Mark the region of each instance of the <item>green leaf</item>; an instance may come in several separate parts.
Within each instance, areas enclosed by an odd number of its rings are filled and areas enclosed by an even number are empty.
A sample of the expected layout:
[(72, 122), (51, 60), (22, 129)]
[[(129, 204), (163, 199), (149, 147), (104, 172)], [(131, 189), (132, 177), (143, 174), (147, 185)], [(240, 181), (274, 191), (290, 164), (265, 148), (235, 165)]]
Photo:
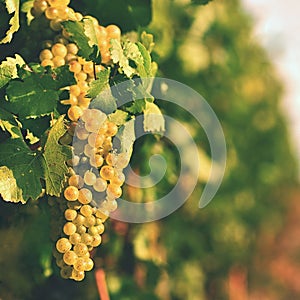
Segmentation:
[(59, 196), (63, 188), (66, 178), (68, 172), (68, 168), (65, 162), (72, 157), (71, 147), (58, 144), (59, 139), (65, 134), (66, 130), (64, 122), (64, 116), (61, 116), (56, 122), (50, 131), (44, 148), (43, 161), (44, 170), (45, 174), (44, 176), (46, 183), (46, 193), (52, 196)]
[(59, 99), (57, 88), (57, 84), (50, 74), (42, 74), (31, 73), (29, 77), (26, 77), (23, 81), (17, 80), (11, 80), (6, 90), (9, 102), (7, 103), (8, 109), (15, 114), (22, 118), (33, 117), (37, 117), (49, 114), (54, 111), (54, 107), (55, 108)]
[(90, 34), (89, 30), (87, 30), (88, 22), (84, 22), (66, 21), (61, 23), (65, 29), (70, 35), (70, 40), (77, 44), (78, 48), (80, 49), (78, 53), (79, 55), (83, 57), (87, 60), (92, 60), (96, 62), (97, 64), (100, 57), (100, 53), (98, 47), (93, 40), (90, 39), (86, 34), (86, 29), (88, 34)]
[(25, 203), (25, 202), (22, 195), (22, 191), (17, 185), (16, 180), (13, 175), (13, 173), (10, 169), (5, 166), (1, 166), (3, 167), (0, 167), (0, 194), (5, 201), (18, 203), (17, 202)]
[(20, 55), (16, 54), (15, 57), (16, 58), (7, 57), (5, 62), (3, 60), (0, 66), (0, 88), (1, 88), (5, 85), (12, 79), (17, 78), (18, 76), (17, 66), (23, 66), (25, 63), (23, 59)]
[(145, 98), (141, 99), (138, 99), (133, 102), (130, 106), (126, 108), (127, 111), (133, 114), (135, 114), (142, 113), (146, 107), (146, 102)]
[(67, 65), (59, 67), (58, 67), (52, 70), (53, 71), (53, 75), (56, 83), (56, 89), (59, 89), (68, 86), (76, 84), (76, 80), (74, 76), (74, 73), (69, 70), (69, 66)]
[(21, 11), (24, 13), (26, 13), (27, 21), (27, 25), (30, 25), (31, 21), (35, 18), (34, 17), (31, 12), (31, 10), (33, 6), (34, 1), (32, 0), (28, 1), (27, 1), (23, 3), (21, 7)]
[(120, 144), (120, 151), (123, 153), (127, 153), (129, 158), (131, 156), (133, 148), (133, 144), (136, 138), (135, 135), (135, 119), (128, 120), (125, 124), (120, 127), (116, 136), (116, 137)]
[(163, 116), (159, 108), (156, 104), (150, 102), (146, 102), (146, 107), (144, 111), (144, 129), (145, 131), (156, 132), (160, 132), (165, 131), (165, 121)]
[(0, 44), (9, 43), (12, 39), (14, 33), (18, 30), (20, 26), (19, 21), (19, 10), (20, 0), (5, 0), (6, 7), (8, 14), (13, 14), (9, 22), (9, 25), (11, 25), (9, 29), (6, 33), (6, 36), (2, 39), (0, 40)]
[(40, 153), (31, 151), (22, 138), (22, 134), (19, 128), (15, 127), (13, 130), (15, 133), (15, 135), (4, 142), (0, 144), (0, 166), (6, 167), (11, 170), (16, 181), (17, 187), (22, 190), (23, 199), (26, 201), (30, 198), (37, 199), (42, 192), (42, 188), (40, 180), (43, 175), (42, 162)]
[(117, 64), (118, 62), (120, 69), (121, 73), (123, 73), (129, 78), (130, 78), (135, 74), (138, 72), (134, 68), (130, 66), (129, 59), (136, 61), (138, 60), (142, 60), (142, 57), (137, 45), (129, 41), (127, 41), (122, 44), (117, 40), (112, 38), (110, 42), (112, 46), (110, 49), (111, 56), (113, 63)]
[(111, 92), (111, 90), (108, 85), (108, 88), (103, 90), (96, 98), (91, 101), (90, 108), (98, 109), (106, 113), (107, 114), (109, 114), (113, 112), (117, 109), (117, 105), (116, 100), (113, 96)]
[(141, 77), (149, 77), (151, 74), (151, 58), (150, 54), (143, 44), (139, 42), (137, 44), (139, 50), (141, 54), (143, 59), (137, 63), (137, 69)]
[(144, 31), (143, 31), (141, 35), (141, 42), (146, 49), (150, 53), (151, 53), (155, 45), (154, 41), (153, 36), (152, 34), (149, 34)]
[(98, 96), (105, 88), (109, 88), (108, 83), (109, 83), (110, 69), (106, 69), (102, 71), (100, 71), (97, 75), (97, 79), (91, 82), (90, 84), (90, 88), (88, 92), (88, 97), (94, 98)]
[(21, 119), (20, 121), (22, 124), (22, 128), (27, 129), (35, 136), (39, 138), (41, 137), (50, 126), (50, 122), (51, 118), (50, 116), (43, 116), (45, 117), (31, 118), (25, 119)]
[(116, 110), (115, 112), (109, 115), (108, 116), (109, 120), (114, 123), (118, 126), (123, 125), (126, 121), (128, 118), (128, 113), (122, 110)]

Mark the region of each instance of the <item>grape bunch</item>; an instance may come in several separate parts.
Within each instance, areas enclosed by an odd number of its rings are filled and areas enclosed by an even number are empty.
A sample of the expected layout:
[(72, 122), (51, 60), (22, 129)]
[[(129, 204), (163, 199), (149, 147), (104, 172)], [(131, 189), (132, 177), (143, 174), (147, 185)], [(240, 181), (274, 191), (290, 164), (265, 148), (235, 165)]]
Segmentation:
[(64, 212), (62, 221), (56, 216), (57, 222), (53, 227), (57, 227), (59, 222), (63, 229), (61, 234), (56, 232), (53, 236), (59, 235), (54, 254), (57, 264), (61, 269), (61, 276), (79, 281), (84, 278), (85, 271), (90, 271), (93, 267), (93, 262), (90, 256), (90, 251), (101, 244), (101, 235), (104, 231), (104, 223), (110, 213), (117, 209), (117, 203), (116, 199), (122, 195), (122, 186), (125, 180), (123, 170), (128, 164), (128, 155), (125, 153), (118, 153), (113, 147), (113, 142), (112, 138), (116, 135), (118, 128), (114, 123), (109, 121), (106, 114), (96, 109), (86, 109), (77, 123), (75, 127), (71, 126), (69, 131), (62, 138), (62, 142), (72, 141), (73, 149), (73, 158), (68, 162), (70, 166), (70, 176), (68, 180), (68, 185), (65, 189), (63, 199), (59, 199), (58, 205), (60, 210)]
[[(101, 235), (104, 231), (104, 223), (110, 213), (117, 209), (117, 200), (122, 194), (122, 186), (125, 180), (123, 169), (127, 166), (129, 159), (127, 153), (118, 153), (113, 147), (113, 137), (118, 133), (118, 127), (114, 123), (109, 121), (106, 114), (96, 109), (89, 109), (91, 99), (87, 96), (90, 83), (96, 79), (96, 75), (112, 63), (109, 49), (111, 39), (121, 40), (121, 31), (116, 25), (100, 26), (98, 20), (90, 16), (84, 16), (68, 7), (70, 0), (34, 0), (31, 13), (36, 17), (40, 18), (49, 23), (49, 27), (53, 32), (54, 40), (46, 40), (39, 56), (41, 66), (54, 68), (68, 65), (76, 80), (76, 84), (69, 86), (69, 98), (60, 102), (65, 105), (70, 105), (67, 115), (71, 122), (68, 131), (59, 141), (63, 144), (73, 145), (73, 158), (68, 163), (70, 172), (68, 180), (68, 184), (60, 198), (49, 198), (53, 218), (52, 225), (52, 237), (56, 242), (53, 254), (60, 269), (61, 277), (80, 281), (84, 279), (86, 271), (90, 271), (94, 264), (90, 254), (93, 249), (101, 244)], [(95, 30), (101, 57), (101, 64), (96, 64), (92, 61), (88, 61), (78, 55), (79, 50), (77, 45), (71, 41), (69, 34), (62, 26), (63, 21), (81, 21), (84, 17), (92, 20)]]
[(74, 73), (76, 81), (75, 85), (70, 86), (69, 91), (69, 99), (63, 100), (62, 103), (71, 106), (68, 111), (68, 116), (70, 120), (77, 121), (80, 117), (85, 109), (89, 106), (91, 99), (86, 95), (89, 88), (89, 83), (95, 79), (96, 74), (106, 67), (103, 65), (108, 65), (112, 62), (109, 49), (111, 39), (115, 39), (120, 40), (121, 36), (121, 31), (119, 27), (113, 24), (106, 26), (108, 27), (101, 26), (96, 18), (89, 16), (84, 17), (92, 20), (95, 30), (99, 48), (101, 55), (101, 65), (98, 65), (91, 61), (87, 61), (78, 55), (79, 50), (76, 44), (70, 41), (68, 32), (60, 25), (64, 21), (81, 21), (83, 18), (82, 14), (76, 12), (71, 8), (68, 7), (70, 0), (35, 0), (33, 5), (32, 14), (37, 17), (44, 18), (49, 21), (49, 26), (56, 34), (54, 41), (48, 40), (44, 42), (44, 48), (40, 53), (39, 58), (42, 66), (50, 66), (54, 68), (65, 65), (69, 65), (70, 71)]

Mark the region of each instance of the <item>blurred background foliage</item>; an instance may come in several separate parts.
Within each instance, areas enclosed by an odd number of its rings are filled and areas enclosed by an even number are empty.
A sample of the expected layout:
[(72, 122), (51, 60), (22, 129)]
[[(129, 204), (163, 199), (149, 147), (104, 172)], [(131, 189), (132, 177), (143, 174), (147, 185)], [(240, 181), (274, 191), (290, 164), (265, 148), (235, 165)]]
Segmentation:
[[(286, 299), (300, 295), (284, 281), (279, 281), (269, 268), (267, 257), (273, 255), (273, 248), (280, 242), (278, 238), (286, 226), (293, 195), (297, 186), (298, 171), (284, 115), (280, 106), (283, 93), (283, 87), (265, 51), (253, 36), (253, 20), (245, 12), (239, 0), (192, 1), (188, 0), (123, 0), (101, 0), (95, 1), (77, 0), (70, 5), (84, 14), (94, 15), (103, 26), (114, 22), (126, 32), (147, 30), (155, 35), (154, 59), (159, 63), (159, 76), (173, 79), (186, 84), (201, 94), (213, 108), (223, 126), (228, 152), (226, 173), (221, 187), (213, 201), (203, 209), (198, 209), (198, 202), (209, 171), (209, 146), (203, 131), (191, 116), (182, 110), (158, 100), (165, 114), (173, 117), (186, 124), (198, 145), (202, 168), (199, 178), (199, 185), (185, 205), (163, 220), (146, 224), (126, 224), (112, 220), (108, 221), (104, 241), (95, 254), (96, 265), (105, 269), (111, 299), (175, 299), (199, 300), (204, 299), (245, 299), (233, 297), (246, 291), (250, 295), (273, 296), (268, 299)], [(44, 200), (25, 206), (0, 202), (0, 300), (39, 299), (99, 299), (93, 274), (89, 274), (83, 284), (60, 279), (51, 260), (51, 244), (49, 240), (49, 214)], [(161, 183), (154, 188), (142, 190), (126, 186), (126, 196), (133, 201), (151, 201), (164, 194), (173, 186), (178, 174), (178, 154), (166, 139), (159, 140), (148, 136), (136, 141), (132, 161), (133, 168), (142, 175), (148, 172), (148, 157), (158, 153), (164, 155), (168, 163), (168, 170)], [(0, 47), (1, 58), (21, 52), (27, 61), (35, 60), (44, 32), (40, 31), (34, 39), (25, 35), (26, 30), (22, 29), (16, 34), (12, 44)], [(30, 38), (31, 46), (21, 47)], [(6, 13), (0, 8), (2, 22)], [(281, 270), (275, 268), (275, 274)]]

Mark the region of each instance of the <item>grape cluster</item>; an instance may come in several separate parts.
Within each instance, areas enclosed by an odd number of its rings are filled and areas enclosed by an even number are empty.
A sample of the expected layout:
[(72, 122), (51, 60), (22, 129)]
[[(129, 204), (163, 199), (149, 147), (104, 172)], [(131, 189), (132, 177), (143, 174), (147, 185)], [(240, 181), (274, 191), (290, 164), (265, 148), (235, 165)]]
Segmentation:
[[(74, 10), (68, 7), (70, 0), (35, 0), (33, 6), (32, 13), (33, 15), (46, 18), (49, 22), (50, 28), (58, 34), (53, 41), (45, 41), (44, 47), (39, 56), (42, 66), (50, 66), (54, 68), (68, 64), (71, 72), (73, 72), (76, 80), (76, 85), (70, 86), (70, 90), (69, 99), (61, 101), (64, 104), (71, 105), (68, 111), (68, 116), (71, 121), (77, 121), (80, 117), (85, 109), (89, 106), (91, 99), (87, 97), (87, 92), (89, 88), (89, 83), (95, 79), (97, 73), (104, 69), (104, 65), (96, 65), (91, 61), (87, 61), (78, 55), (78, 47), (69, 40), (69, 35), (60, 23), (67, 20), (76, 21), (80, 21), (84, 18), (80, 13), (74, 12)], [(110, 46), (110, 40), (115, 39), (120, 40), (121, 36), (121, 32), (119, 27), (113, 24), (106, 27), (100, 25), (95, 17), (85, 16), (92, 20), (95, 30), (101, 55), (101, 63), (107, 65), (111, 63)]]
[[(62, 138), (60, 142), (69, 143), (73, 140), (73, 150), (74, 154), (72, 160), (68, 161), (70, 168), (70, 176), (68, 180), (68, 185), (64, 191), (64, 198), (59, 200), (58, 204), (60, 211), (64, 212), (62, 221), (56, 215), (56, 222), (60, 223), (63, 229), (62, 235), (54, 231), (54, 238), (59, 235), (54, 253), (57, 264), (61, 269), (61, 276), (64, 278), (70, 278), (80, 282), (84, 277), (85, 271), (90, 271), (93, 267), (93, 261), (90, 256), (90, 251), (101, 244), (101, 235), (105, 229), (103, 224), (111, 212), (115, 211), (117, 207), (117, 203), (116, 199), (120, 197), (122, 193), (122, 186), (125, 180), (123, 169), (128, 165), (128, 155), (125, 153), (118, 153), (113, 148), (112, 138), (116, 135), (118, 128), (114, 123), (108, 120), (106, 114), (96, 109), (86, 109), (77, 123), (75, 127), (71, 126), (68, 132)], [(55, 223), (53, 227), (59, 226)]]

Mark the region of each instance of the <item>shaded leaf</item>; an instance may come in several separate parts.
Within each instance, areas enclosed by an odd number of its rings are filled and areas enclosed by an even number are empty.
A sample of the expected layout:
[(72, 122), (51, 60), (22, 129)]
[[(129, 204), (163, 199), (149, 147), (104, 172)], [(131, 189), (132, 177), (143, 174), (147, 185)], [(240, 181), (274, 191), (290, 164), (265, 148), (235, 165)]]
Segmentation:
[(37, 199), (42, 192), (42, 188), (40, 180), (43, 176), (42, 162), (40, 153), (31, 151), (23, 139), (22, 134), (19, 128), (14, 127), (13, 132), (16, 134), (0, 144), (0, 166), (4, 166), (11, 170), (16, 181), (18, 188), (22, 190), (23, 199), (26, 201), (30, 198)]

